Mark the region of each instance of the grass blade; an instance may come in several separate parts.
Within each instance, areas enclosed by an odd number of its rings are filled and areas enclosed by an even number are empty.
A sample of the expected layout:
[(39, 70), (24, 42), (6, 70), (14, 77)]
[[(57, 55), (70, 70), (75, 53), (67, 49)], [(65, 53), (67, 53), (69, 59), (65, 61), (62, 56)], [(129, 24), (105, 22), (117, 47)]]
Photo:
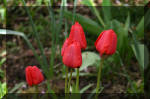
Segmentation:
[(44, 54), (44, 51), (42, 43), (40, 42), (40, 38), (38, 37), (40, 37), (38, 32), (37, 31), (37, 30), (34, 23), (32, 19), (32, 17), (29, 11), (29, 9), (28, 9), (24, 0), (22, 0), (23, 4), (28, 15), (30, 20), (31, 26), (32, 24), (33, 33), (35, 37), (39, 48), (42, 55), (42, 59), (44, 63), (45, 68), (47, 66), (48, 68), (48, 65), (46, 57)]
[(55, 18), (53, 10), (51, 4), (51, 0), (49, 0), (48, 5), (48, 9), (50, 18), (51, 26), (51, 33), (52, 31), (51, 39), (52, 41), (51, 42), (52, 46), (51, 44), (51, 50), (52, 52), (50, 58), (50, 68), (49, 69), (50, 73), (50, 77), (53, 77), (53, 72), (54, 72), (53, 68), (54, 64), (55, 52), (55, 36), (56, 38), (55, 32), (57, 34), (55, 30), (56, 26)]
[[(67, 0), (62, 0), (61, 3), (60, 11), (59, 18), (59, 22), (57, 31), (56, 36), (56, 45), (58, 45), (59, 38), (60, 32), (62, 28), (62, 24), (64, 13), (65, 7), (66, 3), (65, 5), (66, 1)], [(60, 47), (59, 51), (59, 55), (60, 57), (59, 57), (61, 61), (61, 47), (60, 48), (61, 44), (59, 41), (59, 49)]]

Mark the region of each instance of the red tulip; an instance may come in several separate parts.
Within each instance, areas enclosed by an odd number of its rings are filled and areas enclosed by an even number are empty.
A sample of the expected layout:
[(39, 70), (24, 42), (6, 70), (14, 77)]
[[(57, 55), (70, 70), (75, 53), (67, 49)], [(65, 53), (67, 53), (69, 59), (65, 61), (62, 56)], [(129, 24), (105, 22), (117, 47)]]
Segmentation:
[(44, 80), (44, 78), (39, 68), (35, 66), (31, 67), (33, 66), (28, 66), (28, 68), (27, 66), (25, 70), (26, 74), (26, 80), (28, 84), (28, 85), (33, 86), (31, 85), (36, 85), (40, 83)]
[(65, 49), (68, 45), (68, 38), (67, 38), (64, 43), (61, 50), (61, 56), (63, 56)]
[(110, 30), (106, 30), (101, 33), (95, 43), (96, 48), (99, 52), (101, 57), (103, 54), (109, 55), (112, 55), (114, 52), (115, 54), (117, 42), (117, 36), (113, 30), (111, 28)]
[(76, 41), (80, 43), (80, 45), (81, 49), (85, 49), (87, 46), (85, 35), (82, 27), (78, 22), (74, 22), (76, 23), (73, 25), (72, 24), (71, 31), (69, 37), (69, 41)]
[(82, 62), (81, 50), (80, 45), (78, 42), (73, 42), (69, 45), (68, 46), (67, 48), (66, 46), (63, 56), (63, 63), (67, 66), (73, 68), (77, 68), (81, 66)]

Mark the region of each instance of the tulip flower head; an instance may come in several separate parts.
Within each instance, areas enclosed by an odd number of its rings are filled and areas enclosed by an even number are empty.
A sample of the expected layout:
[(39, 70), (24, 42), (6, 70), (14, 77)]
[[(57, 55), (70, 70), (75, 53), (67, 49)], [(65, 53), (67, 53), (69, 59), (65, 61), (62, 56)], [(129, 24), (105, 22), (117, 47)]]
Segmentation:
[(95, 46), (98, 51), (99, 51), (101, 57), (103, 54), (110, 55), (111, 55), (115, 53), (117, 44), (117, 36), (113, 30), (111, 28), (110, 30), (106, 30), (101, 33), (95, 43)]
[(39, 68), (35, 66), (31, 67), (33, 66), (27, 66), (25, 70), (26, 76), (26, 80), (28, 84), (28, 85), (33, 86), (31, 85), (36, 85), (40, 83), (44, 80), (44, 78)]
[(81, 66), (82, 62), (81, 50), (79, 42), (73, 41), (75, 42), (73, 42), (66, 47), (63, 54), (63, 63), (67, 66), (71, 68), (77, 68)]
[(79, 43), (81, 47), (81, 49), (85, 49), (87, 46), (87, 44), (84, 32), (82, 26), (77, 22), (76, 21), (74, 25), (72, 25), (71, 30), (69, 37), (69, 41), (75, 41), (79, 42)]

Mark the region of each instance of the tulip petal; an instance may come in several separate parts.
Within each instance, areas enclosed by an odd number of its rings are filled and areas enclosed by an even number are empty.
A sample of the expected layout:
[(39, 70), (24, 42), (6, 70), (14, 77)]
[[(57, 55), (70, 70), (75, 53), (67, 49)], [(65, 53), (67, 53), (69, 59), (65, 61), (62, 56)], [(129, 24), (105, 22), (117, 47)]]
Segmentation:
[(113, 55), (111, 54), (115, 53), (117, 44), (117, 36), (114, 31), (110, 29), (111, 30), (106, 30), (101, 33), (95, 43), (96, 48), (99, 52), (101, 57), (103, 54), (109, 55)]
[(69, 45), (68, 42), (68, 38), (67, 38), (64, 43), (61, 50), (61, 56), (63, 56), (65, 48)]
[(82, 62), (81, 50), (80, 45), (78, 42), (74, 42), (71, 44), (65, 49), (63, 57), (63, 63), (67, 66), (72, 68), (76, 68), (81, 66)]
[(69, 41), (75, 41), (79, 42), (82, 49), (85, 49), (87, 45), (85, 36), (82, 26), (77, 22), (74, 23), (76, 24), (72, 25), (71, 30), (69, 37)]
[(32, 68), (32, 66), (28, 66), (25, 70), (26, 80), (28, 84), (28, 85), (32, 86), (33, 83), (31, 74)]
[(35, 85), (41, 83), (43, 80), (43, 76), (40, 70), (40, 69), (35, 66), (32, 67), (32, 72), (33, 82)]

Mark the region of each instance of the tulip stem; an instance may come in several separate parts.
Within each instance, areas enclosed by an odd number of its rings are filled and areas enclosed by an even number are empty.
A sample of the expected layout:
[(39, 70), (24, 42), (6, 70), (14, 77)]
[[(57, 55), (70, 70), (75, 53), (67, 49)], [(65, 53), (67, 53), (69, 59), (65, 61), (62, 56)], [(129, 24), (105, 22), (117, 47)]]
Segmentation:
[(76, 92), (80, 91), (79, 90), (79, 68), (77, 68), (77, 72), (76, 79)]
[(70, 76), (68, 84), (68, 94), (70, 90), (71, 81), (72, 75), (72, 70), (71, 68), (70, 75)]
[(35, 85), (34, 86), (35, 94), (34, 92), (35, 96), (34, 94), (34, 99), (37, 99), (38, 95), (37, 97), (38, 93), (38, 87), (39, 86)]
[(65, 93), (67, 93), (67, 92), (68, 88), (67, 90), (68, 80), (68, 67), (66, 67), (66, 72), (65, 85)]
[(99, 69), (97, 77), (97, 81), (96, 94), (96, 99), (97, 99), (100, 87), (100, 83), (101, 75), (102, 67), (104, 60), (104, 58), (101, 58), (100, 66)]

